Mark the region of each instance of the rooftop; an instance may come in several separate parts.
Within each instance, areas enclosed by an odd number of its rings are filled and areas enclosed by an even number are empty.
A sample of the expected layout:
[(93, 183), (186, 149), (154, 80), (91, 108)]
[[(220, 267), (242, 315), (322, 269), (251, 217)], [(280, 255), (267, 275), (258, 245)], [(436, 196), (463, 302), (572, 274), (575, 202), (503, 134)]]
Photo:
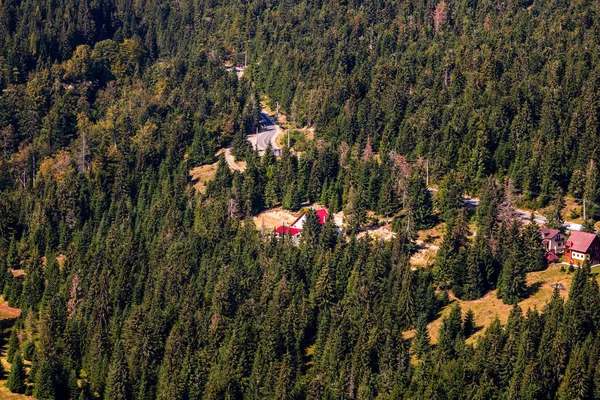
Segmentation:
[(592, 243), (596, 238), (596, 234), (579, 231), (572, 231), (571, 235), (567, 241), (566, 245), (572, 250), (578, 252), (584, 253), (587, 252)]

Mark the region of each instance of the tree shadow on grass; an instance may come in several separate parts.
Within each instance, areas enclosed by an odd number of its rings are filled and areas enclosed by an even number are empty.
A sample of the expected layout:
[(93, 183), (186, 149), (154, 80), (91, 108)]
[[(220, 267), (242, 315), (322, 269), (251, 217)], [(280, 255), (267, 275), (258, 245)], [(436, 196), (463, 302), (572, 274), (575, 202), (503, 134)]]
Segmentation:
[(529, 298), (529, 297), (533, 296), (540, 290), (544, 283), (543, 281), (537, 281), (539, 282), (535, 282), (527, 287), (525, 295), (525, 298)]

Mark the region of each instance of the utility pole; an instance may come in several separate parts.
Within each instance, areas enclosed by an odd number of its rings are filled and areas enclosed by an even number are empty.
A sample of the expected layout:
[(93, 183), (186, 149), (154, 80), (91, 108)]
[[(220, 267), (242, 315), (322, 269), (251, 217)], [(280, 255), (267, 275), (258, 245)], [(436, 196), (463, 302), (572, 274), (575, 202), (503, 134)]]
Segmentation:
[(586, 200), (584, 196), (583, 203), (583, 222), (585, 225), (586, 219)]

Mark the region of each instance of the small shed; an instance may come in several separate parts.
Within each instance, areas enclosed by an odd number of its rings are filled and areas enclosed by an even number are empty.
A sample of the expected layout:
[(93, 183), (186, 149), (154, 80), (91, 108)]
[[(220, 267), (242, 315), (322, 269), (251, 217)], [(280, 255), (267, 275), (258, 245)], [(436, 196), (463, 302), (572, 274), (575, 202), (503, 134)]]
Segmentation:
[(546, 255), (546, 257), (548, 264), (552, 264), (558, 262), (559, 258), (554, 252), (550, 251), (548, 251)]

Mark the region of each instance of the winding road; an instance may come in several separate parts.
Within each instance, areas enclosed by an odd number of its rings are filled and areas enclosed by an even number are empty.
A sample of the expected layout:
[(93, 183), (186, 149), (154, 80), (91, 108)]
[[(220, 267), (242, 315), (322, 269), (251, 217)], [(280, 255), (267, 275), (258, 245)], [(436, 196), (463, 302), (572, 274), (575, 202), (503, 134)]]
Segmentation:
[(270, 143), (276, 156), (280, 154), (281, 149), (277, 143), (277, 138), (281, 133), (281, 129), (279, 125), (274, 122), (265, 109), (262, 109), (259, 115), (261, 127), (261, 129), (256, 139), (256, 149), (260, 152), (264, 152)]

